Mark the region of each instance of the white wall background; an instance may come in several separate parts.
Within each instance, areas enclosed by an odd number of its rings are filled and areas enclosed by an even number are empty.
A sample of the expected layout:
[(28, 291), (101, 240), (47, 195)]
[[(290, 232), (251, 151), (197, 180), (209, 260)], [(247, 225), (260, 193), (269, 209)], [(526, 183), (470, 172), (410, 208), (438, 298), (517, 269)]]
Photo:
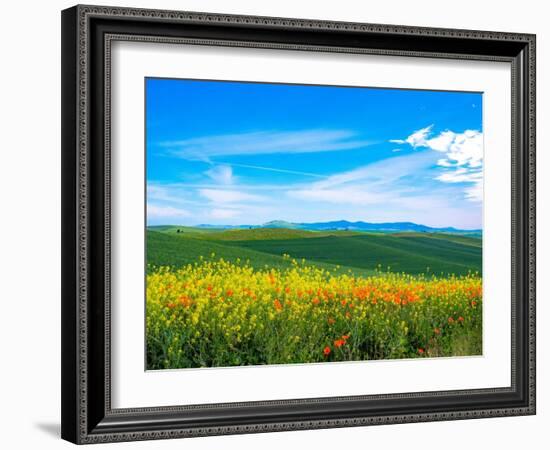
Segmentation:
[[(3, 448), (69, 448), (70, 444), (59, 439), (60, 368), (60, 10), (73, 5), (73, 1), (53, 0), (46, 2), (30, 1), (5, 3), (2, 9), (0, 91), (1, 156), (0, 171), (0, 322), (0, 443)], [(544, 176), (550, 165), (547, 149), (550, 139), (546, 125), (550, 119), (550, 91), (544, 80), (550, 78), (550, 36), (544, 2), (534, 0), (512, 1), (485, 1), (462, 0), (453, 2), (394, 0), (375, 2), (308, 0), (231, 0), (135, 0), (98, 2), (99, 4), (275, 16), (536, 33), (538, 40), (538, 190), (538, 416), (389, 426), (202, 438), (198, 439), (117, 444), (117, 448), (156, 449), (185, 447), (190, 449), (233, 448), (237, 449), (314, 447), (318, 449), (351, 448), (436, 448), (455, 449), (492, 447), (501, 450), (521, 447), (542, 448), (547, 432), (544, 425), (550, 423), (550, 391), (547, 384), (550, 355), (547, 347), (550, 327), (543, 327), (550, 311), (547, 302), (550, 286), (545, 276), (549, 271), (549, 214), (544, 192), (550, 190), (550, 177)]]

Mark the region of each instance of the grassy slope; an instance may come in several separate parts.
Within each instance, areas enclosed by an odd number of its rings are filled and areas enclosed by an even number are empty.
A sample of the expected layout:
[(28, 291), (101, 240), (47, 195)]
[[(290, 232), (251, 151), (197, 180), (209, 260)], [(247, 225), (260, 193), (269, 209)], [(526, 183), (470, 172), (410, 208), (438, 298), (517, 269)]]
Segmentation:
[[(379, 263), (383, 269), (389, 266), (392, 271), (401, 271), (409, 273), (424, 273), (428, 267), (432, 273), (448, 273), (463, 274), (471, 270), (481, 270), (481, 239), (448, 234), (400, 233), (395, 235), (358, 233), (326, 233), (306, 232), (308, 237), (302, 237), (304, 230), (292, 230), (270, 229), (207, 231), (199, 233), (190, 227), (187, 232), (174, 233), (174, 227), (155, 231), (148, 230), (148, 263), (155, 265), (181, 265), (197, 261), (200, 256), (208, 257), (213, 251), (219, 257), (230, 260), (249, 260), (252, 265), (258, 268), (267, 266), (279, 268), (287, 267), (289, 263), (282, 258), (282, 254), (286, 253), (297, 259), (305, 258), (309, 262), (332, 270), (337, 265), (352, 269), (356, 273), (369, 274)], [(255, 237), (249, 240), (240, 240), (244, 237)], [(287, 239), (275, 239), (284, 235)]]
[(333, 230), (335, 231), (315, 231), (296, 229), (264, 228), (244, 229), (223, 229), (192, 227), (175, 226), (168, 225), (166, 226), (150, 226), (147, 230), (180, 236), (191, 237), (198, 239), (209, 239), (219, 241), (235, 241), (258, 240), (286, 239), (315, 238), (329, 236), (349, 236), (367, 234), (363, 232)]
[(439, 237), (435, 238), (424, 236), (406, 238), (387, 235), (365, 235), (345, 237), (332, 236), (313, 239), (246, 241), (229, 242), (226, 244), (242, 248), (277, 255), (287, 253), (296, 258), (304, 258), (308, 260), (354, 267), (372, 269), (380, 263), (384, 269), (389, 266), (392, 271), (401, 271), (409, 273), (423, 273), (429, 268), (432, 273), (446, 273), (464, 274), (471, 270), (481, 270), (481, 248), (471, 245), (466, 245)]
[[(282, 252), (278, 254), (273, 254), (262, 252), (252, 249), (231, 245), (222, 241), (218, 242), (202, 239), (198, 239), (187, 234), (175, 234), (147, 230), (147, 263), (153, 266), (180, 266), (199, 261), (199, 257), (210, 258), (211, 253), (215, 253), (215, 259), (222, 258), (229, 261), (234, 261), (238, 258), (243, 262), (249, 260), (252, 266), (258, 268), (270, 267), (277, 268), (289, 267), (292, 263), (282, 258)], [(337, 269), (335, 265), (323, 262), (307, 261), (317, 266), (330, 270), (346, 271), (348, 268)], [(357, 268), (352, 271), (357, 275), (368, 275), (374, 272), (368, 268)]]
[(422, 233), (409, 233), (406, 232), (402, 233), (394, 233), (390, 235), (392, 236), (407, 239), (414, 238), (437, 239), (450, 241), (455, 242), (461, 244), (468, 245), (476, 247), (482, 247), (482, 239), (479, 237), (469, 236), (457, 234), (445, 233), (428, 233), (430, 234)]

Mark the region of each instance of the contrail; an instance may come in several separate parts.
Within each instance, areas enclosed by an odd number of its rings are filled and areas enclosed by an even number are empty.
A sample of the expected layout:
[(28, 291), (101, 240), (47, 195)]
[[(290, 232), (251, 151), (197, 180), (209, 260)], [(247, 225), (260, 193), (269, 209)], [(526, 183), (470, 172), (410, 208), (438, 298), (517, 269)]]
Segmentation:
[(214, 164), (222, 164), (237, 167), (254, 169), (274, 172), (301, 175), (319, 178), (326, 178), (326, 176), (320, 175), (318, 174), (305, 172), (282, 169), (267, 167), (250, 165), (233, 163), (218, 162)]

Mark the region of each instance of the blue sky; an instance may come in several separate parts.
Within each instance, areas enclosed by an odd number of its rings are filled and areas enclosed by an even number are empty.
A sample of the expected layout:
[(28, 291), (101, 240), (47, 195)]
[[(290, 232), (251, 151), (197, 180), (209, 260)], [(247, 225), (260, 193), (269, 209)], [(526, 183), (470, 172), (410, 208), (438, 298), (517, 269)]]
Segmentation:
[(169, 224), (189, 225), (204, 224), (261, 224), (271, 220), (306, 222), (341, 220), (378, 222), (410, 221), (431, 226), (453, 226), (467, 229), (482, 228), (482, 178), (483, 158), (482, 93), (473, 93), (367, 88), (163, 79), (147, 78), (146, 84), (147, 219), (148, 225)]

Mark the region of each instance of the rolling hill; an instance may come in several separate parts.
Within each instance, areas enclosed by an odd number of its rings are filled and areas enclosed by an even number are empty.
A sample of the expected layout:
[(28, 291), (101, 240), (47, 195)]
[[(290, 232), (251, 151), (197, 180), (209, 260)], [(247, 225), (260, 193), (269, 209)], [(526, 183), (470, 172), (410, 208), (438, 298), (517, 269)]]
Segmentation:
[(380, 264), (384, 270), (388, 267), (393, 271), (416, 274), (428, 271), (432, 273), (446, 273), (464, 274), (470, 271), (481, 271), (481, 248), (462, 244), (446, 239), (425, 237), (406, 238), (384, 235), (364, 235), (360, 236), (330, 236), (310, 239), (248, 241), (228, 242), (227, 244), (265, 253), (278, 255), (285, 253), (299, 259), (304, 258), (311, 262), (320, 262), (350, 267), (372, 269)]
[(458, 234), (417, 232), (389, 234), (343, 231), (331, 231), (321, 232), (294, 229), (267, 228), (199, 231), (195, 228), (173, 227), (157, 228), (147, 231), (147, 255), (149, 264), (178, 266), (198, 261), (200, 256), (207, 257), (212, 253), (227, 260), (248, 260), (255, 268), (274, 267), (287, 267), (290, 263), (281, 256), (286, 253), (297, 259), (306, 259), (308, 263), (329, 269), (350, 270), (357, 274), (370, 274), (380, 265), (384, 271), (389, 267), (393, 271), (417, 274), (426, 272), (440, 274), (464, 274), (470, 271), (481, 271), (481, 239)]
[[(280, 254), (271, 254), (243, 247), (228, 245), (224, 241), (216, 242), (211, 240), (199, 239), (184, 234), (180, 235), (148, 230), (147, 235), (147, 263), (150, 268), (157, 266), (170, 266), (177, 267), (198, 262), (201, 257), (208, 259), (212, 258), (216, 260), (222, 258), (235, 263), (238, 259), (243, 263), (247, 261), (256, 269), (263, 269), (267, 267), (280, 268), (286, 268), (291, 266), (291, 262)], [(341, 274), (351, 268), (338, 267), (332, 263), (308, 261), (321, 268), (337, 271)], [(353, 274), (366, 276), (374, 273), (374, 270), (362, 268), (352, 268)]]

